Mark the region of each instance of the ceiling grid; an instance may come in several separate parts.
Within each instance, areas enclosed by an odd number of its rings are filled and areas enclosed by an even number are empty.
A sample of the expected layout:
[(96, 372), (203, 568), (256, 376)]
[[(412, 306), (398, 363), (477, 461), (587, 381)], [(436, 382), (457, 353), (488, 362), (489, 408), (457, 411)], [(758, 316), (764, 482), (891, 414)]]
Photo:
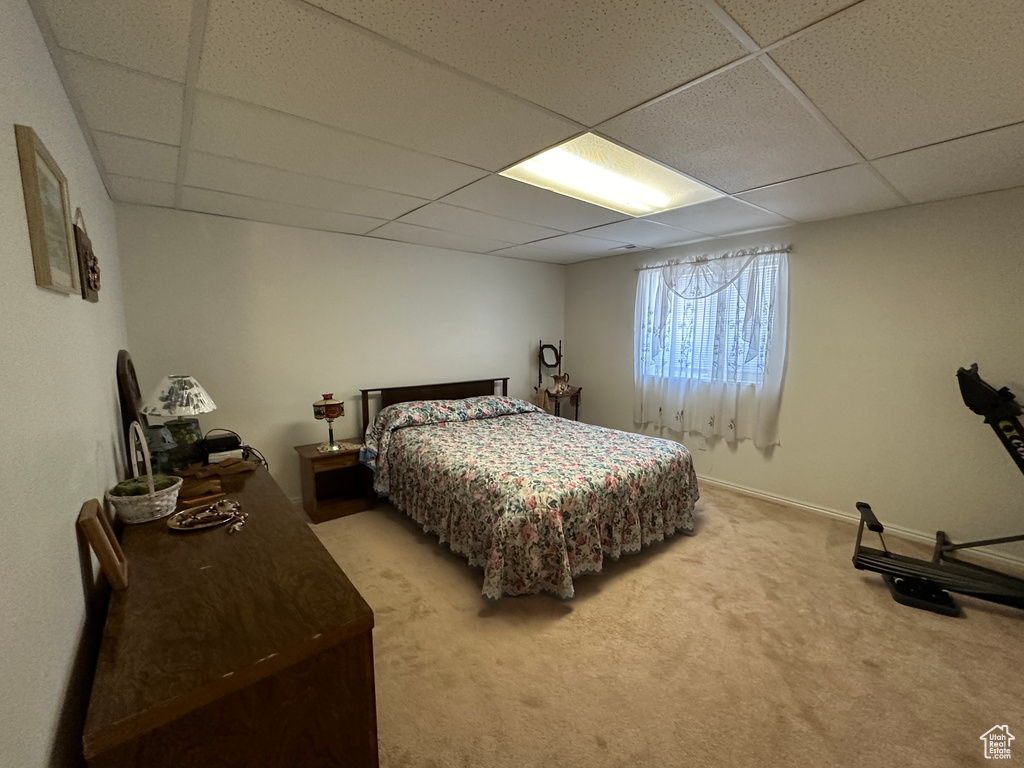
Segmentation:
[[(1024, 185), (1024, 96), (1019, 73), (1024, 70), (1024, 5), (1016, 0), (786, 0), (606, 0), (561, 4), (532, 0), (498, 4), (482, 0), (121, 0), (28, 0), (104, 181), (115, 201), (174, 208), (500, 256), (566, 263), (621, 253), (624, 247), (657, 248)], [(496, 175), (499, 171), (590, 131), (723, 192), (724, 197), (637, 219)]]
[(192, 21), (189, 36), (188, 60), (185, 78), (185, 89), (180, 147), (176, 175), (174, 203), (175, 207), (182, 207), (182, 190), (191, 143), (191, 132), (195, 109), (196, 93), (196, 84), (198, 77), (207, 18), (209, 9), (209, 0), (194, 0), (191, 17)]

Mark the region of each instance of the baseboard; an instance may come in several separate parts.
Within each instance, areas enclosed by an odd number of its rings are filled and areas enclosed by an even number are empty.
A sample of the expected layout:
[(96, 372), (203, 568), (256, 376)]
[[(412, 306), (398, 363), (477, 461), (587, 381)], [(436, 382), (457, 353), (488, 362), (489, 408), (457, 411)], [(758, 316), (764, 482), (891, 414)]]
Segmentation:
[[(776, 503), (793, 508), (846, 521), (855, 524), (859, 523), (860, 516), (852, 513), (809, 504), (708, 476), (698, 475), (698, 481), (703, 484), (714, 486), (752, 497)], [(927, 533), (886, 523), (885, 532), (896, 537), (920, 542), (934, 547), (935, 533)], [(993, 561), (1020, 568), (1024, 567), (1024, 558), (990, 550), (975, 549), (970, 551), (971, 558)]]

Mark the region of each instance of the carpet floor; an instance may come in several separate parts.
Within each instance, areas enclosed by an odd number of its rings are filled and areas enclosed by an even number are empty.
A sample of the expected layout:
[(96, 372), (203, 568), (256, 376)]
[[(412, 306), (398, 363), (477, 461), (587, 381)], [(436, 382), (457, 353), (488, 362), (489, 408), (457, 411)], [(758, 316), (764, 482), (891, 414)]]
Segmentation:
[[(374, 646), (380, 755), (382, 768), (448, 768), (673, 766), (966, 766), (987, 764), (980, 736), (996, 725), (1008, 725), (1024, 761), (1024, 611), (962, 597), (963, 617), (949, 618), (895, 604), (880, 577), (851, 567), (855, 525), (704, 485), (694, 538), (681, 535), (606, 565), (603, 574), (578, 577), (572, 601), (536, 595), (487, 601), (480, 597), (481, 574), (389, 505), (312, 527), (375, 612)], [(886, 538), (893, 550), (928, 557), (922, 546)]]

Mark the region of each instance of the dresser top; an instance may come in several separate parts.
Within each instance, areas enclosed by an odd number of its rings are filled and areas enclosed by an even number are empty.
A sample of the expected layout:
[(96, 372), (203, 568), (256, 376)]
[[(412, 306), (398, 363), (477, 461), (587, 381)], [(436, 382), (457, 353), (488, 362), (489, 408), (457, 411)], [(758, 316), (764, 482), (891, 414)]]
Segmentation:
[(226, 525), (199, 531), (172, 532), (166, 519), (125, 527), (121, 543), (128, 562), (129, 587), (111, 597), (83, 738), (87, 757), (149, 730), (311, 656), (373, 626), (372, 611), (268, 473), (262, 469), (222, 479), (229, 498), (238, 499), (248, 516), (242, 530), (230, 534)]

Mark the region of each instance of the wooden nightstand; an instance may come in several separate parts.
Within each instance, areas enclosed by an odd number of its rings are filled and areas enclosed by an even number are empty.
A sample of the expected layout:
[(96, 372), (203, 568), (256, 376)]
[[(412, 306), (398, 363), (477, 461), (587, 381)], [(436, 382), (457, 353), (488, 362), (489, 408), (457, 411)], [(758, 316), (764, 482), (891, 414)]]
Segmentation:
[[(374, 505), (371, 470), (358, 461), (359, 449), (345, 450), (326, 453), (319, 452), (318, 443), (294, 447), (300, 458), (300, 467), (303, 508), (313, 522), (317, 523), (369, 509)], [(343, 442), (362, 445), (358, 439), (350, 439)]]

